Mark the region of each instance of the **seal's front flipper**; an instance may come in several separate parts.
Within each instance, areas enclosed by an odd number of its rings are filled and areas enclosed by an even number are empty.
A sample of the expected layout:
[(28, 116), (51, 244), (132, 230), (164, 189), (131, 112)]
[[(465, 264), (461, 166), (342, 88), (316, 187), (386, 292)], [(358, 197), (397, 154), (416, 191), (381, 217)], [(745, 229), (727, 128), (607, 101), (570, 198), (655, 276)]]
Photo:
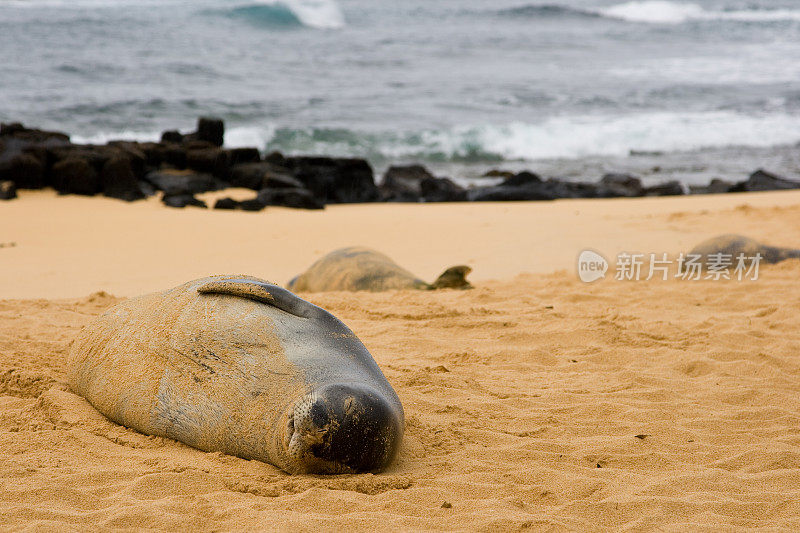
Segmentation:
[(450, 267), (437, 278), (437, 280), (429, 287), (432, 289), (451, 288), (458, 289), (470, 289), (474, 287), (466, 280), (466, 276), (472, 271), (471, 267), (463, 265)]
[(236, 278), (211, 281), (200, 286), (197, 291), (202, 294), (217, 294), (234, 296), (253, 300), (273, 306), (286, 312), (302, 318), (313, 318), (319, 316), (321, 309), (295, 295), (289, 291), (276, 285), (251, 279)]

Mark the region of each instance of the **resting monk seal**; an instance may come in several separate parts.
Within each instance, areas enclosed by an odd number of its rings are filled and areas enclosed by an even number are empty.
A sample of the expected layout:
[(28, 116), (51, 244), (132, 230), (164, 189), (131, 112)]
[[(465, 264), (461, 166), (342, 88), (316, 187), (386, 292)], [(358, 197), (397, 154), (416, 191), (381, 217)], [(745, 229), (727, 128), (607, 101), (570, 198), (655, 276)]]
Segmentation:
[(287, 285), (290, 290), (302, 292), (351, 291), (371, 291), (376, 292), (397, 289), (418, 289), (427, 290), (444, 288), (469, 289), (473, 286), (464, 278), (472, 271), (470, 267), (461, 265), (448, 268), (434, 283), (428, 284), (394, 262), (384, 254), (364, 247), (348, 247), (331, 252), (314, 263), (308, 270), (291, 280)]
[(690, 255), (700, 255), (706, 263), (709, 255), (718, 254), (730, 255), (734, 262), (741, 253), (746, 257), (755, 257), (758, 252), (761, 256), (761, 261), (771, 264), (793, 258), (800, 258), (800, 250), (769, 246), (747, 237), (734, 234), (725, 234), (707, 240), (698, 245), (689, 252)]
[(186, 283), (171, 290), (131, 299), (111, 308), (80, 332), (69, 355), (69, 385), (110, 420), (147, 434), (171, 438), (205, 451), (214, 451), (268, 462), (290, 473), (338, 473), (380, 471), (392, 461), (398, 450), (404, 427), (403, 409), (398, 397), (365, 347), (349, 328), (326, 311), (273, 284), (249, 276), (215, 276)]

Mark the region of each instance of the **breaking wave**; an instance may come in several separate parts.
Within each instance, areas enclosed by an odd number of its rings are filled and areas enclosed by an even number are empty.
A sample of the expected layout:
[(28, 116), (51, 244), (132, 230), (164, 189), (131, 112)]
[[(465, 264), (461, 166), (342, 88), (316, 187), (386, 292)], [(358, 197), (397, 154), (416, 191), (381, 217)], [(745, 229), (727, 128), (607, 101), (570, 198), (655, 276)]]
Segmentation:
[(338, 4), (333, 0), (262, 0), (255, 3), (237, 6), (222, 12), (229, 17), (243, 19), (252, 24), (268, 26), (283, 27), (301, 26), (319, 29), (334, 29), (343, 27), (345, 23), (344, 16)]
[(537, 19), (556, 18), (604, 18), (624, 21), (657, 24), (677, 24), (693, 21), (779, 22), (784, 21), (800, 21), (800, 10), (790, 9), (750, 9), (709, 11), (694, 3), (676, 2), (665, 0), (635, 0), (606, 7), (578, 9), (557, 4), (527, 4), (494, 12), (500, 16)]

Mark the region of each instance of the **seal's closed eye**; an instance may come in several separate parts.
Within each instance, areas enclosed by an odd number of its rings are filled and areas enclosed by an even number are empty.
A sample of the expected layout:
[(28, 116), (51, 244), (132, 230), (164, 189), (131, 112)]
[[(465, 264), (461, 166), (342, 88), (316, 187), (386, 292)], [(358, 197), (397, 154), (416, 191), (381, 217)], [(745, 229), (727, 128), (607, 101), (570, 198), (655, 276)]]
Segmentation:
[(247, 279), (222, 279), (209, 282), (198, 287), (197, 291), (202, 294), (217, 294), (234, 296), (253, 300), (273, 306), (286, 312), (302, 318), (313, 318), (319, 314), (320, 309), (293, 294), (289, 291), (273, 284)]

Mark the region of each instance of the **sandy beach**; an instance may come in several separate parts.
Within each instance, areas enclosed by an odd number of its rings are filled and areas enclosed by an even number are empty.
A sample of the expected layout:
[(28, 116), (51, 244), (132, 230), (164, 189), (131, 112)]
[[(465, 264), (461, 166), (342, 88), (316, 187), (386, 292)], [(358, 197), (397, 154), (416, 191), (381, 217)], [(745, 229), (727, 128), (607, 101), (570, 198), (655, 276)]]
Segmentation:
[[(155, 528), (169, 530), (373, 530), (377, 529), (474, 530), (735, 530), (800, 528), (800, 397), (798, 260), (762, 267), (758, 281), (602, 281), (588, 285), (576, 279), (575, 262), (578, 251), (589, 247), (612, 257), (622, 250), (677, 254), (709, 236), (736, 231), (778, 245), (800, 246), (800, 192), (622, 200), (570, 200), (541, 203), (329, 206), (323, 213), (271, 208), (261, 213), (170, 210), (153, 200), (129, 205), (97, 198), (57, 197), (51, 192), (22, 192), (20, 199), (0, 206), (0, 397), (0, 524), (7, 529)], [(378, 248), (424, 279), (433, 279), (446, 266), (463, 262), (473, 267), (473, 291), (396, 291), (384, 293), (322, 293), (301, 295), (341, 317), (364, 342), (400, 396), (406, 411), (406, 435), (398, 462), (383, 474), (292, 477), (269, 465), (196, 450), (170, 440), (145, 436), (108, 421), (65, 386), (65, 357), (72, 337), (92, 318), (125, 297), (167, 288), (189, 279), (216, 273), (247, 273), (283, 283), (326, 252), (350, 244)]]
[[(0, 255), (0, 295), (4, 298), (52, 298), (81, 297), (101, 289), (117, 296), (130, 296), (168, 288), (188, 280), (218, 273), (247, 273), (284, 284), (329, 251), (356, 244), (377, 249), (428, 282), (452, 264), (470, 264), (475, 281), (506, 280), (521, 273), (545, 273), (573, 269), (579, 252), (586, 247), (597, 250), (611, 258), (624, 251), (675, 254), (689, 249), (704, 239), (724, 233), (742, 233), (765, 242), (800, 247), (800, 237), (796, 229), (800, 191), (657, 198), (488, 203), (330, 205), (322, 212), (270, 207), (265, 213), (165, 209), (156, 198), (129, 204), (105, 198), (61, 197), (50, 191), (21, 191), (19, 201), (5, 203), (0, 210)], [(211, 203), (219, 196), (252, 197), (253, 191), (230, 189), (197, 196)]]

